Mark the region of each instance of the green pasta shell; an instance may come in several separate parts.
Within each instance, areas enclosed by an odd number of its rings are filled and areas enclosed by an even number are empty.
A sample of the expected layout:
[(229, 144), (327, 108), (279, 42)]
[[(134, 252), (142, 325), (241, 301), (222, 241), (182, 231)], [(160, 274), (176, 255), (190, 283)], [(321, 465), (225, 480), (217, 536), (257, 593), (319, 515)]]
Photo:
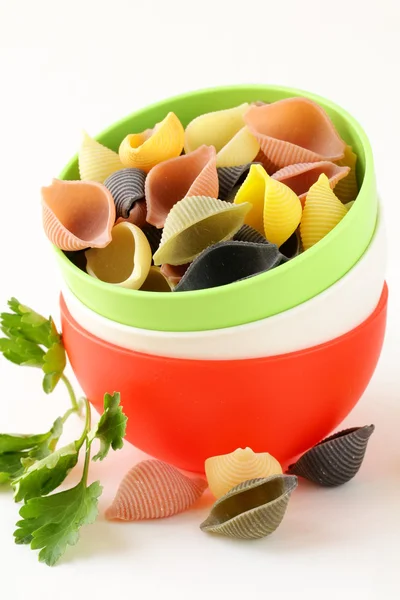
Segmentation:
[(220, 534), (233, 538), (248, 539), (255, 539), (268, 536), (278, 528), (285, 514), (291, 494), (297, 486), (297, 477), (292, 475), (274, 475), (270, 477), (250, 480), (242, 483), (232, 489), (215, 503), (208, 518), (200, 526), (201, 530), (208, 532)]
[(167, 263), (174, 265), (180, 265), (193, 261), (201, 252), (212, 244), (232, 238), (243, 224), (245, 216), (251, 208), (250, 202), (237, 205), (214, 198), (203, 196), (189, 196), (175, 204), (169, 213), (166, 219), (159, 248), (153, 256), (154, 264), (159, 265)]

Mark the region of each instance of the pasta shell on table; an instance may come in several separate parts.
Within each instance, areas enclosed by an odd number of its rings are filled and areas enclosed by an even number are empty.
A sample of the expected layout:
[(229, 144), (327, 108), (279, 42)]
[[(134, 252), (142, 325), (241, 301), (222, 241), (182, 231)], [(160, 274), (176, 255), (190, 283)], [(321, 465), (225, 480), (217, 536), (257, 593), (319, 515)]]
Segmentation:
[(267, 452), (260, 453), (256, 453), (247, 447), (245, 449), (239, 448), (233, 452), (228, 454), (211, 457), (205, 461), (205, 472), (209, 487), (211, 491), (216, 498), (220, 498), (237, 485), (246, 481), (261, 478), (269, 477), (273, 475), (282, 474), (282, 470), (281, 466), (277, 460)]
[(161, 461), (151, 459), (142, 462), (131, 469), (125, 476), (120, 485), (115, 498), (113, 502), (106, 512), (106, 518), (110, 520), (138, 521), (143, 520), (157, 519), (169, 517), (187, 510), (200, 498), (207, 487), (207, 483), (199, 478), (192, 479), (187, 477), (175, 468)]
[(153, 129), (148, 129), (140, 133), (127, 135), (121, 143), (119, 150), (119, 156), (124, 166), (139, 168), (147, 173), (156, 165), (166, 160), (177, 157), (181, 154), (184, 143), (184, 129), (178, 118), (173, 112), (169, 112), (162, 122), (157, 123)]
[(212, 508), (209, 516), (199, 527), (204, 531), (241, 539), (256, 539), (268, 536), (278, 528), (283, 519), (292, 493), (297, 488), (297, 476), (277, 474), (270, 477), (254, 479), (241, 483), (232, 489), (225, 495), (218, 499)]
[(180, 281), (191, 263), (187, 263), (182, 265), (177, 265), (163, 264), (160, 269), (163, 275), (167, 278), (170, 283), (172, 287), (175, 287)]
[(192, 261), (206, 248), (214, 243), (232, 238), (242, 225), (246, 215), (252, 206), (246, 203), (235, 205), (213, 198), (201, 196), (187, 196), (173, 206), (166, 219), (160, 245), (153, 257), (155, 266), (167, 263), (174, 265), (181, 265)]
[(357, 427), (344, 430), (325, 439), (307, 452), (294, 464), (289, 467), (288, 473), (305, 478), (322, 486), (333, 487), (341, 485), (349, 481), (358, 473), (363, 461), (369, 439), (375, 429), (374, 424), (362, 427)]
[(108, 246), (102, 249), (91, 249), (86, 252), (87, 268), (88, 274), (105, 282), (131, 289), (139, 289), (145, 281), (150, 269), (152, 257), (149, 243), (143, 232), (136, 226), (130, 223), (125, 222), (114, 226), (112, 230), (112, 239)]
[(303, 206), (307, 194), (311, 186), (316, 183), (321, 173), (323, 173), (328, 177), (331, 189), (334, 189), (338, 182), (344, 178), (349, 174), (350, 168), (338, 166), (337, 164), (327, 161), (321, 161), (312, 163), (301, 163), (287, 166), (274, 173), (271, 177), (283, 183), (293, 190), (300, 199)]
[(109, 190), (114, 200), (116, 208), (116, 214), (117, 218), (121, 217), (127, 219), (133, 207), (134, 203), (145, 198), (145, 187), (146, 173), (140, 169), (132, 168), (124, 168), (110, 175), (104, 182), (105, 187)]
[(151, 266), (146, 279), (142, 285), (140, 289), (141, 291), (160, 292), (171, 292), (171, 285), (166, 277), (164, 276), (159, 267)]
[(189, 123), (185, 131), (184, 153), (188, 154), (204, 144), (214, 146), (217, 152), (217, 166), (236, 166), (253, 161), (259, 150), (259, 145), (256, 139), (246, 128), (243, 117), (249, 106), (247, 102), (233, 108), (216, 111), (198, 116)]
[(116, 220), (116, 224), (119, 224), (123, 222), (127, 222), (135, 225), (140, 228), (144, 228), (147, 224), (146, 220), (147, 214), (147, 206), (145, 200), (141, 200), (135, 202), (127, 218), (120, 217)]
[(88, 180), (102, 183), (113, 173), (123, 168), (123, 165), (118, 154), (110, 149), (101, 144), (84, 132), (82, 142), (78, 154), (78, 163), (80, 176), (81, 180)]
[(217, 198), (219, 189), (216, 165), (216, 152), (214, 147), (204, 145), (189, 154), (170, 159), (154, 167), (150, 172), (146, 180), (147, 221), (158, 228), (162, 228), (169, 212), (175, 203), (187, 196), (208, 196)]
[(356, 171), (357, 156), (353, 151), (351, 146), (347, 145), (344, 153), (344, 157), (336, 162), (336, 164), (342, 167), (346, 167), (350, 169), (350, 171), (347, 176), (339, 181), (335, 189), (335, 193), (342, 202), (346, 204), (350, 201), (354, 201), (358, 194), (358, 185)]
[(217, 243), (205, 249), (192, 263), (174, 289), (175, 292), (199, 290), (225, 285), (260, 274), (278, 266), (287, 260), (280, 252), (276, 245), (270, 244), (235, 241), (231, 240)]
[(53, 178), (52, 185), (42, 188), (42, 204), (43, 226), (48, 239), (56, 246), (62, 250), (69, 251), (75, 251), (87, 248), (104, 248), (111, 240), (111, 231), (115, 221), (115, 207), (111, 194), (102, 184), (92, 181), (64, 181)]
[(322, 161), (322, 160), (335, 161), (344, 157), (345, 143), (341, 138), (325, 110), (314, 101), (301, 97), (291, 97), (263, 106), (250, 106), (243, 118), (250, 131), (257, 138), (263, 153), (270, 162), (279, 168), (298, 163)]
[(303, 248), (306, 250), (314, 245), (329, 233), (341, 220), (347, 213), (347, 209), (337, 197), (330, 187), (329, 180), (325, 174), (321, 174), (318, 180), (310, 189), (307, 195), (300, 225), (300, 231)]
[(287, 186), (271, 178), (261, 165), (255, 164), (250, 167), (248, 176), (241, 186), (234, 200), (234, 204), (240, 205), (244, 202), (248, 202), (253, 206), (245, 218), (245, 223), (256, 229), (259, 233), (264, 234), (268, 241), (280, 247), (294, 232), (300, 223), (302, 211), (301, 202), (295, 193)]

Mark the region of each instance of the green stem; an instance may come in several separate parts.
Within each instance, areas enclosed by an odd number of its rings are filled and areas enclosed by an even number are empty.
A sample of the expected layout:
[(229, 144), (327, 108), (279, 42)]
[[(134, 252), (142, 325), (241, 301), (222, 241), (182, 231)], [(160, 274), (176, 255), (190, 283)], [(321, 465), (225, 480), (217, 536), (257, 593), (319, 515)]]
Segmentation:
[(72, 406), (73, 410), (78, 413), (79, 413), (79, 407), (77, 399), (71, 384), (67, 377), (63, 374), (61, 377), (61, 379), (64, 383), (68, 391)]
[(91, 412), (90, 405), (87, 399), (85, 398), (84, 397), (85, 409), (86, 409), (85, 422), (84, 428), (81, 436), (77, 442), (76, 442), (78, 449), (82, 446), (85, 441), (90, 430), (91, 422)]
[(62, 423), (65, 424), (65, 423), (69, 417), (73, 414), (76, 414), (76, 409), (74, 408), (70, 408), (62, 417)]
[(87, 435), (89, 433), (91, 425), (91, 412), (90, 405), (87, 399), (85, 398), (86, 413), (85, 428), (86, 446), (85, 455), (85, 459), (82, 477), (82, 482), (83, 480), (85, 487), (87, 484), (88, 475), (90, 460), (90, 456), (91, 442)]

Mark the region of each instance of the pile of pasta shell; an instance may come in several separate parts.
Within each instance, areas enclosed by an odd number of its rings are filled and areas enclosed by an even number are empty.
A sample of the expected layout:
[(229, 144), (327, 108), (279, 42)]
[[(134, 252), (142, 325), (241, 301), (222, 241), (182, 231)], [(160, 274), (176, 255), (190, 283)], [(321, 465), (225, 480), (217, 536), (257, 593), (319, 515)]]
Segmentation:
[(129, 133), (120, 143), (118, 153), (107, 148), (85, 133), (78, 155), (80, 180), (72, 181), (53, 180), (52, 184), (42, 189), (43, 225), (49, 239), (90, 275), (108, 283), (136, 290), (170, 292), (182, 292), (229, 284), (280, 266), (315, 245), (343, 219), (357, 197), (356, 155), (340, 136), (324, 109), (316, 103), (303, 97), (294, 97), (270, 103), (255, 102), (201, 115), (192, 120), (185, 128), (175, 113), (170, 112), (149, 130)]
[(207, 480), (187, 477), (174, 467), (164, 462), (152, 459), (144, 461), (133, 467), (122, 480), (112, 504), (106, 511), (106, 519), (121, 521), (138, 521), (170, 517), (187, 510), (194, 505), (208, 487), (216, 499), (207, 518), (199, 525), (202, 531), (243, 539), (256, 539), (268, 536), (278, 528), (284, 518), (292, 493), (296, 490), (299, 476), (316, 484), (327, 487), (335, 487), (348, 482), (356, 475), (362, 464), (370, 436), (374, 430), (373, 424), (344, 430), (325, 439), (305, 453), (284, 474), (280, 463), (267, 452), (256, 453), (250, 448), (239, 448), (229, 454), (211, 457), (205, 461), (205, 472)]

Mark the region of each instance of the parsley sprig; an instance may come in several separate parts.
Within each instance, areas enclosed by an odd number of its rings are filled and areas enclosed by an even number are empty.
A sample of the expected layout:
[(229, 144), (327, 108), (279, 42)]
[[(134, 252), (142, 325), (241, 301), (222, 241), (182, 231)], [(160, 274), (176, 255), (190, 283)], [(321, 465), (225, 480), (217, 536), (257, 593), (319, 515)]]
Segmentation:
[[(39, 560), (50, 566), (56, 564), (67, 548), (78, 542), (80, 527), (95, 522), (98, 512), (97, 504), (103, 488), (98, 481), (88, 485), (88, 477), (91, 458), (91, 447), (96, 438), (100, 443), (100, 449), (92, 460), (104, 460), (111, 449), (116, 450), (122, 448), (127, 419), (120, 405), (120, 393), (104, 394), (104, 411), (97, 425), (91, 428), (91, 411), (88, 399), (79, 404), (71, 384), (65, 375), (66, 357), (62, 339), (51, 318), (46, 319), (14, 298), (7, 303), (12, 312), (0, 314), (0, 328), (6, 337), (0, 338), (0, 352), (9, 360), (17, 365), (41, 368), (43, 372), (43, 389), (47, 395), (54, 390), (59, 381), (63, 381), (68, 391), (72, 407), (56, 420), (48, 431), (42, 434), (17, 435), (0, 434), (0, 484), (10, 483), (14, 490), (14, 501), (24, 503), (20, 511), (20, 516), (14, 536), (17, 544), (29, 544), (32, 549), (39, 549)], [(85, 424), (80, 438), (58, 449), (57, 445), (63, 431), (63, 425), (72, 414), (80, 412), (83, 403), (85, 414)], [(74, 487), (60, 492), (52, 493), (63, 483), (70, 472), (77, 465), (82, 448), (86, 450), (80, 483)]]

